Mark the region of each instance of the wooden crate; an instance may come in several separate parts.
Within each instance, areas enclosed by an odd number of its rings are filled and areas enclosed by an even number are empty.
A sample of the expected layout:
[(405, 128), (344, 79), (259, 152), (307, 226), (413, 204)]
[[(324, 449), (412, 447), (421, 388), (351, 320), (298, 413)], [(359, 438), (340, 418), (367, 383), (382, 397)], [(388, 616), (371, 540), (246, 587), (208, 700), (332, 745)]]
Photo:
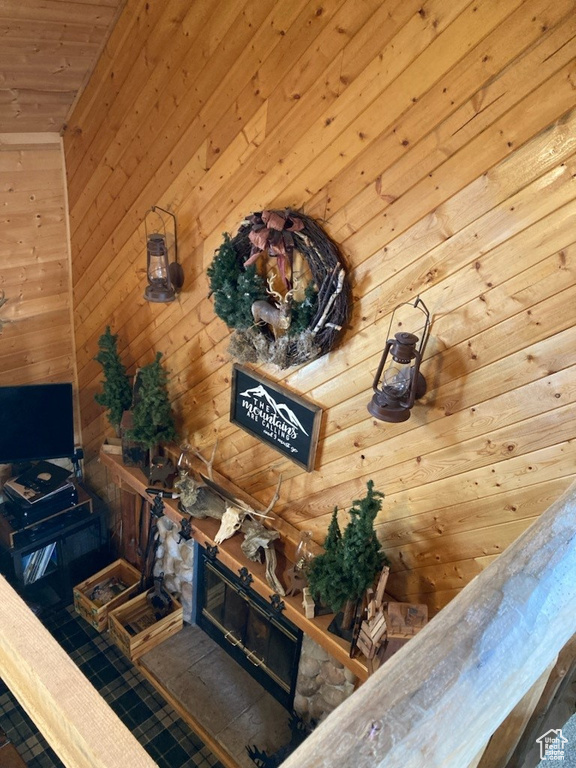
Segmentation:
[(156, 621), (153, 616), (153, 610), (146, 599), (150, 591), (134, 598), (122, 606), (112, 611), (109, 617), (109, 627), (110, 637), (129, 659), (133, 661), (182, 629), (183, 625), (183, 611), (179, 603), (172, 597), (171, 613)]
[[(122, 605), (135, 596), (139, 590), (140, 573), (135, 567), (123, 559), (119, 559), (73, 588), (75, 611), (98, 631), (103, 633), (108, 627), (108, 616), (112, 610)], [(93, 599), (95, 589), (100, 585), (105, 585), (111, 579), (116, 579), (127, 587), (103, 604)]]

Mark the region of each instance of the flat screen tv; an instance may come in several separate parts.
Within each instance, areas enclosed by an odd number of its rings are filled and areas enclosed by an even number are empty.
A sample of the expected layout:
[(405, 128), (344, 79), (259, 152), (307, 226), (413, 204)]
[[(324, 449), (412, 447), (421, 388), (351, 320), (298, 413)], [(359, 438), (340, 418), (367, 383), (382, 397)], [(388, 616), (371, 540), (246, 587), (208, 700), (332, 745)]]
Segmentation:
[(30, 461), (60, 458), (71, 458), (74, 454), (74, 423), (73, 392), (71, 382), (50, 384), (11, 386), (0, 387), (0, 464), (9, 463), (21, 463)]

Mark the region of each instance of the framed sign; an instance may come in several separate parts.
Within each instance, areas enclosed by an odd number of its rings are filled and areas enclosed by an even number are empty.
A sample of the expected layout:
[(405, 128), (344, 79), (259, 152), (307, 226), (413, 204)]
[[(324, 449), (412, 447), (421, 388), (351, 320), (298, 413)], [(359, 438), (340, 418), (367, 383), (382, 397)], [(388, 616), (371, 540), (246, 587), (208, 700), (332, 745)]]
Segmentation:
[(309, 472), (313, 471), (322, 411), (320, 407), (312, 404), (275, 383), (269, 381), (241, 365), (234, 364), (233, 371), (230, 420), (258, 439), (274, 448)]

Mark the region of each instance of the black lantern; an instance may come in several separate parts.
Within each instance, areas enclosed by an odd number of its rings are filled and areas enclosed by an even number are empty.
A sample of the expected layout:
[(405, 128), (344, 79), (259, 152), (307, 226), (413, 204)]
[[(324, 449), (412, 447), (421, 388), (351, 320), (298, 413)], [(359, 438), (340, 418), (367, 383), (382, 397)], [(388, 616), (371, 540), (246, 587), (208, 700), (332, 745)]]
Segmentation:
[[(423, 312), (426, 318), (422, 339), (412, 333), (406, 332), (399, 332), (387, 340), (373, 383), (374, 394), (368, 406), (369, 413), (379, 420), (396, 423), (408, 420), (415, 400), (423, 397), (427, 390), (426, 380), (420, 372), (420, 366), (429, 331), (429, 313), (423, 301), (418, 297), (412, 306)], [(391, 329), (395, 313), (403, 304), (394, 309), (390, 325)]]
[(145, 290), (144, 296), (147, 301), (166, 303), (174, 300), (183, 283), (183, 275), (182, 268), (178, 261), (177, 227), (175, 214), (158, 206), (154, 206), (150, 209), (152, 213), (160, 210), (172, 217), (174, 226), (174, 261), (170, 263), (169, 258), (166, 234), (155, 232), (147, 236), (147, 274), (148, 284)]

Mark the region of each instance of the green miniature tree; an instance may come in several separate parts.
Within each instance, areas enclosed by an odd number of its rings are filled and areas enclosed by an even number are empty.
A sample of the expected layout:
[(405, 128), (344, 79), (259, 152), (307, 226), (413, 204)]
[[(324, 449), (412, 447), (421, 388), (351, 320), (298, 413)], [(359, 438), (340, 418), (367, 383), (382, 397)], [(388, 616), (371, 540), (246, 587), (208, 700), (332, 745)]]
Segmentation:
[(123, 412), (130, 408), (132, 396), (130, 381), (119, 355), (117, 347), (117, 335), (112, 334), (110, 326), (106, 326), (106, 330), (100, 337), (98, 342), (99, 351), (94, 360), (102, 365), (104, 376), (101, 393), (95, 394), (95, 401), (108, 409), (108, 419), (118, 437), (120, 433), (120, 424)]
[(176, 433), (172, 411), (167, 390), (167, 374), (160, 361), (163, 353), (158, 352), (153, 362), (141, 368), (138, 374), (138, 386), (133, 409), (133, 426), (128, 432), (129, 439), (143, 443), (148, 449), (153, 449), (157, 444), (176, 439)]
[(324, 544), (324, 552), (313, 559), (309, 566), (307, 575), (310, 588), (314, 596), (320, 596), (321, 600), (336, 611), (340, 609), (347, 599), (345, 584), (343, 580), (343, 574), (340, 564), (342, 560), (343, 553), (342, 549), (343, 545), (342, 536), (337, 518), (338, 508), (335, 506)]
[[(350, 512), (351, 518), (343, 537), (343, 570), (345, 574), (348, 597), (347, 611), (351, 611), (354, 603), (359, 600), (373, 583), (376, 576), (384, 564), (388, 562), (386, 557), (381, 551), (380, 544), (373, 526), (374, 521), (382, 506), (383, 493), (374, 490), (374, 482), (370, 479), (367, 484), (367, 494), (363, 499), (354, 501)], [(349, 625), (348, 616), (343, 620), (343, 626)]]
[(335, 508), (324, 545), (325, 552), (314, 559), (310, 566), (308, 578), (312, 594), (316, 595), (336, 612), (344, 608), (344, 617), (341, 625), (345, 629), (350, 626), (354, 604), (363, 596), (368, 587), (372, 585), (378, 572), (388, 561), (381, 549), (373, 524), (377, 514), (381, 508), (384, 495), (375, 489), (371, 479), (367, 484), (367, 494), (363, 499), (354, 501), (350, 513), (350, 520), (342, 536), (338, 525)]
[(229, 235), (225, 234), (223, 243), (218, 250), (212, 263), (206, 271), (210, 281), (210, 290), (214, 297), (214, 308), (217, 315), (225, 322), (228, 327), (240, 330), (248, 328), (254, 324), (251, 308), (254, 301), (263, 299), (267, 296), (263, 279), (257, 272), (254, 265), (245, 268), (239, 259)]

